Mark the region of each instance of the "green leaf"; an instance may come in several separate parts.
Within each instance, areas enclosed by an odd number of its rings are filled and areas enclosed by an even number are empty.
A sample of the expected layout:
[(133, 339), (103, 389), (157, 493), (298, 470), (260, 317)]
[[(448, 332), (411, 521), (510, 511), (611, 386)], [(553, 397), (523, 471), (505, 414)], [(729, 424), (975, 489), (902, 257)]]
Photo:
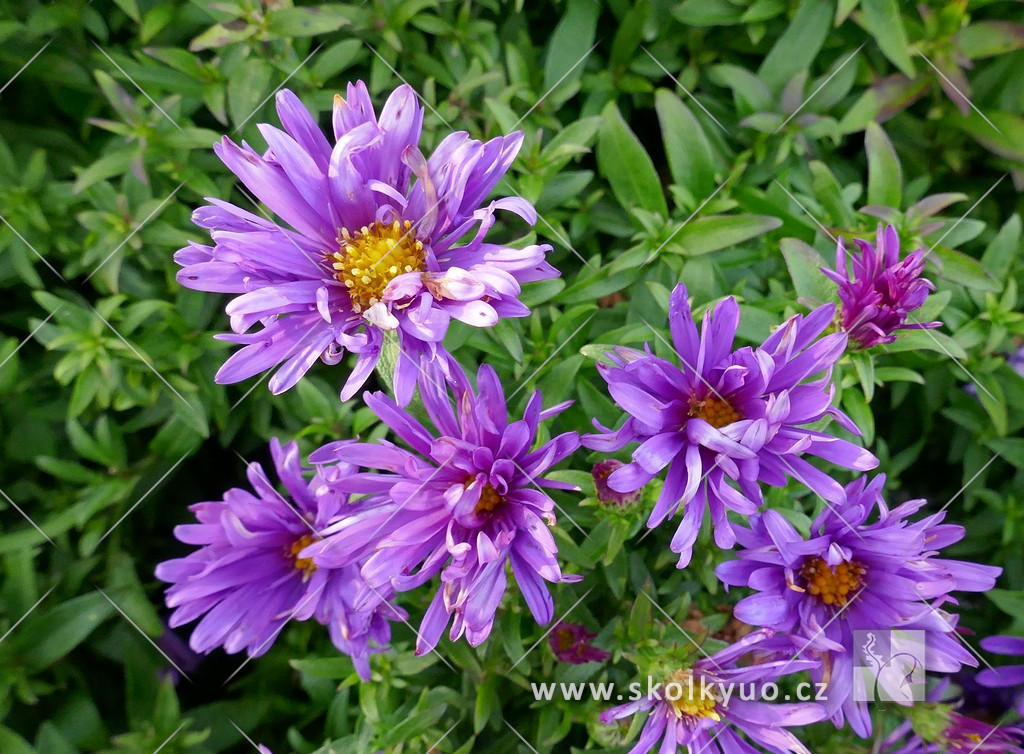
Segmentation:
[(981, 265), (997, 280), (1003, 279), (1009, 272), (1020, 247), (1022, 224), (1020, 215), (1014, 214), (1009, 218), (986, 248), (981, 258)]
[(209, 49), (220, 49), (233, 43), (242, 41), (254, 35), (257, 30), (257, 26), (252, 26), (241, 20), (237, 20), (227, 23), (214, 25), (193, 39), (189, 46), (189, 51), (196, 52)]
[(985, 594), (998, 608), (1012, 617), (1017, 621), (1021, 621), (1024, 614), (1024, 591), (1011, 591), (997, 588), (988, 590)]
[(132, 151), (121, 149), (104, 156), (93, 162), (78, 173), (76, 180), (72, 189), (74, 193), (80, 193), (97, 182), (110, 177), (126, 173), (134, 162), (136, 154)]
[(335, 31), (350, 23), (347, 6), (339, 4), (284, 8), (269, 11), (266, 15), (267, 31), (273, 35), (283, 37), (308, 37)]
[(951, 116), (952, 123), (966, 132), (988, 149), (998, 155), (1019, 162), (1024, 162), (1024, 118), (1016, 114), (987, 108), (984, 117), (972, 109), (966, 117)]
[(821, 272), (821, 267), (826, 266), (826, 262), (814, 248), (796, 238), (783, 238), (779, 244), (799, 301), (810, 308), (832, 301), (836, 298), (838, 286)]
[(443, 715), (447, 709), (447, 704), (438, 704), (423, 711), (407, 716), (394, 726), (388, 728), (379, 741), (380, 746), (386, 748), (395, 747), (406, 742), (423, 733), (437, 722)]
[(873, 414), (862, 393), (856, 390), (848, 389), (842, 392), (842, 407), (862, 433), (862, 441), (867, 448), (874, 442), (875, 426)]
[(603, 121), (598, 134), (597, 151), (597, 162), (601, 174), (609, 180), (613, 193), (623, 207), (627, 209), (638, 207), (667, 218), (668, 211), (660, 180), (650, 157), (635, 135), (629, 128), (614, 102), (609, 102), (602, 112)]
[(957, 34), (956, 41), (959, 50), (971, 60), (987, 57), (1002, 55), (1024, 47), (1024, 24), (994, 20), (985, 20), (972, 23)]
[(863, 395), (866, 402), (870, 403), (873, 397), (875, 385), (875, 374), (873, 357), (868, 353), (861, 351), (851, 354), (851, 359), (858, 377)]
[(662, 133), (667, 159), (674, 183), (687, 188), (694, 196), (703, 198), (715, 190), (714, 159), (711, 147), (699, 121), (674, 92), (660, 88), (655, 94), (655, 105)]
[(782, 225), (782, 221), (774, 217), (758, 215), (713, 215), (692, 220), (685, 224), (666, 246), (664, 250), (691, 256), (696, 256), (731, 247), (774, 230)]
[(940, 271), (940, 276), (945, 279), (976, 290), (997, 292), (1001, 290), (1002, 284), (991, 276), (979, 261), (958, 251), (941, 246), (935, 246), (929, 256), (929, 260), (936, 264)]
[(885, 346), (884, 351), (890, 353), (925, 350), (934, 351), (959, 360), (966, 359), (967, 354), (963, 347), (948, 335), (938, 330), (906, 330), (899, 333), (896, 341)]
[(578, 81), (586, 64), (585, 58), (594, 43), (597, 19), (601, 9), (600, 5), (592, 0), (570, 0), (565, 16), (560, 20), (550, 38), (544, 70), (544, 92), (548, 91), (557, 85), (565, 85)]
[(85, 640), (99, 624), (116, 612), (113, 606), (100, 592), (93, 592), (72, 599), (38, 615), (32, 613), (19, 628), (16, 645), (22, 663), (31, 671), (37, 671), (50, 666)]
[(759, 76), (774, 90), (778, 91), (797, 74), (808, 68), (817, 56), (830, 30), (834, 16), (834, 3), (830, 0), (802, 0), (790, 24), (765, 58), (758, 71)]
[(890, 207), (897, 209), (901, 206), (902, 186), (902, 171), (898, 157), (887, 135), (877, 123), (869, 123), (866, 129), (865, 144), (868, 161), (868, 204)]
[(896, 0), (861, 0), (864, 25), (887, 58), (908, 76), (913, 77), (916, 72), (910, 57), (907, 35), (902, 22), (899, 6)]
[(672, 15), (684, 25), (702, 27), (719, 26), (739, 23), (744, 10), (728, 0), (683, 0), (685, 1), (672, 11)]

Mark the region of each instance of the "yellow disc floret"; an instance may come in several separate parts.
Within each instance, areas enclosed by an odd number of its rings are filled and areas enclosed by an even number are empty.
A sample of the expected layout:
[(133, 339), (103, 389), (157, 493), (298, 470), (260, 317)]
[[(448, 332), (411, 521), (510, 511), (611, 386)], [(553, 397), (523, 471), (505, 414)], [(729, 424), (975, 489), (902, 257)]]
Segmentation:
[(317, 569), (317, 567), (311, 558), (300, 558), (299, 553), (314, 542), (317, 539), (311, 534), (307, 534), (302, 536), (290, 545), (288, 549), (288, 553), (294, 560), (294, 568), (303, 572), (303, 579), (308, 580)]
[(359, 313), (379, 302), (387, 285), (398, 275), (423, 270), (425, 265), (425, 255), (423, 243), (416, 238), (410, 221), (396, 221), (387, 226), (379, 222), (363, 227), (354, 234), (343, 228), (338, 238), (339, 250), (327, 255), (328, 263), (332, 266), (336, 279), (343, 283), (347, 289), (355, 312)]
[(478, 515), (482, 515), (491, 513), (499, 507), (504, 502), (504, 498), (488, 482), (481, 492), (479, 500), (473, 511)]
[(687, 717), (701, 718), (708, 717), (715, 721), (721, 720), (717, 707), (721, 700), (715, 690), (714, 684), (709, 683), (705, 684), (689, 670), (680, 670), (673, 674), (665, 687), (665, 697), (670, 703), (678, 718)]
[(717, 429), (738, 421), (743, 417), (725, 400), (715, 396), (709, 396), (699, 401), (692, 400), (688, 414), (691, 418), (700, 418)]
[(845, 561), (832, 568), (820, 556), (813, 556), (806, 559), (800, 569), (800, 577), (805, 583), (805, 590), (827, 605), (841, 608), (846, 606), (850, 600), (854, 598), (863, 586), (866, 568), (855, 561)]

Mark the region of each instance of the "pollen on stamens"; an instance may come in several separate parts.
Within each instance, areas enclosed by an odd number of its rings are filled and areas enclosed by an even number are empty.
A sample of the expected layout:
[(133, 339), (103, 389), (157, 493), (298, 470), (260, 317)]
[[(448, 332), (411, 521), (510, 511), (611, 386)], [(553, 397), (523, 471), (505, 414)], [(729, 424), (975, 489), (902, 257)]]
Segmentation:
[(708, 717), (715, 721), (720, 721), (721, 717), (717, 709), (718, 705), (722, 700), (714, 688), (713, 684), (704, 684), (688, 670), (680, 670), (673, 674), (666, 686), (667, 697), (677, 718), (689, 717), (698, 719)]
[(691, 399), (688, 415), (693, 418), (700, 418), (717, 429), (721, 428), (740, 420), (742, 416), (729, 402), (714, 395), (710, 395), (702, 399)]
[(317, 567), (312, 558), (300, 558), (299, 554), (317, 539), (311, 534), (305, 534), (292, 543), (287, 549), (287, 553), (293, 560), (295, 569), (302, 572), (304, 581), (308, 580), (317, 569)]
[(355, 312), (359, 313), (381, 300), (388, 283), (402, 271), (407, 272), (419, 271), (425, 269), (425, 254), (423, 242), (416, 238), (410, 221), (401, 222), (397, 220), (387, 225), (377, 222), (370, 226), (364, 226), (353, 234), (343, 227), (338, 234), (339, 250), (327, 254), (328, 261), (335, 272), (335, 276), (347, 289)]
[(805, 584), (806, 591), (828, 606), (843, 608), (858, 595), (864, 583), (864, 577), (867, 571), (865, 566), (855, 561), (844, 561), (832, 568), (820, 556), (811, 556), (806, 559), (800, 569), (800, 578)]

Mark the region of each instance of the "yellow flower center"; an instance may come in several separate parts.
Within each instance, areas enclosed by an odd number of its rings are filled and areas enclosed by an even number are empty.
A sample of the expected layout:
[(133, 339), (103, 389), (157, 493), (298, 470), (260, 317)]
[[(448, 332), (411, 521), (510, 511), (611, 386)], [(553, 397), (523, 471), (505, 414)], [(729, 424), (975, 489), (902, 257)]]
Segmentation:
[(504, 498), (488, 483), (481, 492), (479, 500), (473, 511), (478, 515), (490, 514), (503, 504)]
[(410, 221), (400, 222), (396, 220), (389, 226), (379, 222), (363, 227), (353, 235), (343, 228), (338, 239), (339, 250), (326, 256), (334, 271), (335, 278), (345, 285), (351, 299), (354, 311), (358, 313), (380, 301), (386, 286), (397, 276), (404, 273), (423, 270), (425, 265), (425, 255), (423, 243), (416, 238)]
[(294, 559), (294, 568), (303, 572), (303, 579), (308, 580), (317, 569), (317, 567), (312, 558), (300, 558), (299, 553), (314, 542), (316, 541), (316, 537), (310, 533), (302, 536), (290, 545), (288, 549), (289, 556)]
[(699, 678), (695, 678), (689, 670), (680, 670), (673, 674), (665, 688), (664, 695), (672, 706), (678, 719), (684, 716), (699, 718), (708, 717), (715, 721), (720, 721), (720, 716), (715, 708), (720, 700), (717, 695), (712, 684), (702, 684)]
[(841, 608), (846, 606), (856, 595), (863, 586), (863, 578), (867, 568), (855, 561), (845, 561), (832, 568), (820, 556), (814, 556), (806, 559), (800, 569), (800, 576), (806, 584), (806, 591), (820, 599), (824, 604)]
[(692, 400), (688, 414), (692, 418), (701, 418), (717, 430), (741, 419), (741, 415), (726, 401), (716, 396), (712, 395), (700, 401)]

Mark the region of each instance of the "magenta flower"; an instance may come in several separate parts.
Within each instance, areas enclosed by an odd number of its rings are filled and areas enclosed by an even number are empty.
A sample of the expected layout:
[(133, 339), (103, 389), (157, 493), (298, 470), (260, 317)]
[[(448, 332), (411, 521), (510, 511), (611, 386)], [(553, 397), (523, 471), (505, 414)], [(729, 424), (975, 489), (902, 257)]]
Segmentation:
[(597, 636), (583, 625), (562, 621), (551, 632), (549, 636), (549, 645), (556, 658), (562, 662), (572, 664), (583, 664), (589, 662), (603, 662), (611, 657), (610, 653), (593, 646), (589, 641)]
[(761, 700), (760, 687), (783, 676), (804, 670), (812, 663), (802, 660), (779, 660), (738, 666), (737, 661), (771, 636), (773, 632), (762, 630), (748, 635), (736, 643), (711, 656), (699, 659), (689, 668), (676, 671), (655, 694), (605, 711), (601, 716), (602, 723), (610, 724), (643, 711), (650, 713), (640, 736), (629, 754), (647, 754), (657, 748), (663, 754), (673, 753), (684, 745), (691, 754), (727, 754), (755, 752), (748, 741), (778, 754), (787, 753), (810, 754), (806, 748), (786, 727), (807, 725), (824, 719), (824, 709), (816, 703), (771, 704)]
[(425, 407), (436, 429), (436, 435), (382, 392), (365, 394), (366, 403), (410, 448), (404, 449), (383, 440), (377, 443), (330, 443), (311, 455), (311, 462), (326, 465), (338, 461), (377, 470), (350, 475), (338, 483), (339, 491), (380, 496), (385, 501), (341, 520), (325, 530), (325, 539), (302, 552), (323, 568), (341, 567), (365, 557), (361, 571), (366, 587), (360, 598), (373, 602), (378, 593), (392, 588), (400, 592), (419, 586), (440, 572), (441, 582), (418, 633), (417, 654), (431, 651), (450, 621), (452, 641), (465, 634), (471, 645), (479, 645), (489, 634), (506, 585), (507, 563), (535, 619), (543, 625), (553, 618), (553, 601), (545, 583), (574, 582), (582, 577), (562, 574), (556, 558), (557, 547), (548, 527), (555, 524), (554, 503), (543, 488), (577, 489), (572, 485), (543, 478), (546, 471), (580, 447), (577, 433), (567, 432), (532, 450), (540, 423), (567, 409), (571, 401), (543, 410), (539, 390), (528, 402), (523, 419), (509, 422), (504, 394), (495, 372), (487, 364), (479, 368), (476, 391), (454, 361), (448, 369), (454, 383), (451, 396), (438, 367), (426, 373), (420, 385)]
[[(1024, 664), (1019, 664), (1000, 667), (983, 669), (976, 677), (977, 682), (986, 687), (1012, 689), (1016, 690), (1016, 709), (1024, 717)], [(981, 640), (980, 644), (986, 651), (1002, 655), (1024, 657), (1024, 637), (998, 636), (991, 636)]]
[(608, 487), (623, 494), (639, 489), (667, 467), (665, 483), (647, 524), (655, 528), (682, 508), (683, 517), (670, 546), (680, 555), (679, 568), (687, 566), (706, 508), (710, 510), (717, 546), (731, 548), (736, 539), (726, 513), (754, 514), (763, 501), (759, 483), (783, 487), (790, 475), (832, 503), (845, 501), (843, 486), (805, 460), (804, 455), (818, 456), (840, 466), (866, 471), (879, 463), (868, 450), (807, 426), (829, 416), (853, 433), (858, 430), (842, 412), (831, 406), (834, 390), (830, 378), (831, 368), (844, 352), (847, 337), (838, 333), (818, 339), (833, 317), (834, 306), (823, 306), (806, 317), (794, 316), (778, 328), (760, 347), (732, 350), (740, 312), (734, 297), (726, 298), (705, 315), (700, 336), (692, 317), (685, 285), (679, 284), (670, 296), (669, 323), (680, 366), (646, 352), (619, 348), (608, 355), (615, 365), (597, 364), (613, 399), (630, 416), (617, 431), (594, 424), (602, 433), (583, 436), (583, 444), (610, 453), (632, 442), (642, 443), (633, 453), (631, 462), (608, 476)]
[(981, 592), (992, 588), (1001, 568), (939, 558), (938, 551), (964, 538), (964, 527), (942, 524), (943, 511), (914, 522), (906, 520), (926, 504), (925, 500), (912, 500), (890, 510), (881, 496), (886, 476), (878, 475), (869, 484), (864, 476), (847, 486), (847, 502), (827, 507), (812, 523), (810, 539), (804, 539), (783, 515), (771, 509), (750, 518), (750, 529), (738, 528), (739, 559), (720, 564), (715, 573), (726, 586), (745, 586), (757, 591), (736, 604), (734, 615), (741, 621), (790, 633), (798, 650), (821, 661), (821, 666), (810, 673), (816, 682), (828, 682), (826, 710), (838, 728), (847, 718), (854, 731), (863, 738), (870, 734), (871, 722), (866, 703), (853, 701), (853, 631), (896, 628), (927, 631), (926, 669), (946, 673), (956, 672), (963, 664), (976, 666), (976, 660), (954, 636), (958, 618), (940, 609), (945, 602), (956, 604), (951, 591)]
[(521, 146), (521, 132), (482, 143), (459, 131), (446, 137), (427, 161), (418, 149), (423, 113), (411, 88), (403, 85), (392, 94), (377, 118), (364, 83), (349, 84), (347, 98), (335, 97), (332, 145), (296, 96), (286, 89), (277, 94), (277, 109), (284, 131), (262, 123), (259, 127), (270, 148), (262, 155), (245, 143), (240, 147), (225, 137), (214, 150), (240, 181), (290, 228), (216, 199), (193, 214), (195, 223), (211, 231), (214, 247), (193, 243), (176, 254), (181, 285), (199, 290), (240, 294), (226, 306), (234, 333), (217, 337), (245, 345), (226, 361), (216, 375), (217, 383), (234, 383), (282, 364), (268, 383), (273, 394), (291, 388), (318, 359), (333, 365), (349, 350), (359, 357), (340, 394), (343, 401), (355, 394), (375, 367), (386, 333), (396, 333), (404, 357), (396, 362), (394, 380), (397, 398), (404, 406), (411, 398), (420, 361), (435, 361), (451, 319), (482, 327), (494, 325), (502, 317), (524, 317), (530, 310), (519, 301), (520, 284), (558, 276), (544, 258), (549, 246), (533, 245), (518, 249), (485, 241), (498, 209), (511, 211), (532, 225), (537, 217), (530, 203), (515, 197), (484, 201), (509, 169)]
[(320, 538), (319, 531), (349, 506), (347, 495), (335, 493), (333, 475), (344, 474), (346, 469), (338, 467), (305, 480), (296, 442), (283, 446), (275, 438), (269, 445), (277, 472), (289, 496), (288, 500), (272, 486), (260, 464), (250, 463), (247, 474), (255, 494), (242, 489), (227, 490), (222, 501), (198, 503), (190, 508), (199, 522), (176, 527), (176, 538), (199, 549), (184, 558), (162, 562), (155, 571), (158, 578), (171, 584), (166, 595), (167, 606), (175, 609), (168, 624), (174, 628), (202, 617), (189, 639), (194, 651), (206, 654), (221, 645), (229, 654), (245, 649), (251, 657), (267, 652), (287, 621), (314, 618), (328, 626), (338, 648), (351, 656), (363, 679), (370, 679), (367, 654), (386, 646), (390, 639), (389, 620), (405, 619), (405, 613), (383, 600), (367, 609), (355, 609), (347, 596), (361, 588), (358, 563), (339, 569), (321, 568), (301, 552)]
[(902, 329), (929, 329), (941, 326), (942, 322), (916, 323), (907, 324), (908, 315), (923, 305), (934, 285), (927, 279), (920, 277), (925, 265), (923, 248), (916, 250), (901, 261), (898, 235), (892, 226), (878, 227), (877, 245), (873, 246), (865, 240), (855, 239), (860, 251), (849, 254), (852, 272), (848, 272), (847, 254), (843, 241), (839, 240), (836, 255), (836, 269), (821, 268), (824, 274), (839, 285), (840, 311), (840, 326), (861, 349), (895, 341), (896, 331)]
[(620, 492), (611, 488), (608, 483), (608, 478), (612, 473), (626, 465), (618, 460), (609, 459), (595, 463), (592, 469), (592, 476), (594, 480), (597, 497), (600, 502), (611, 505), (626, 506), (638, 501), (642, 495), (642, 489), (626, 492)]

